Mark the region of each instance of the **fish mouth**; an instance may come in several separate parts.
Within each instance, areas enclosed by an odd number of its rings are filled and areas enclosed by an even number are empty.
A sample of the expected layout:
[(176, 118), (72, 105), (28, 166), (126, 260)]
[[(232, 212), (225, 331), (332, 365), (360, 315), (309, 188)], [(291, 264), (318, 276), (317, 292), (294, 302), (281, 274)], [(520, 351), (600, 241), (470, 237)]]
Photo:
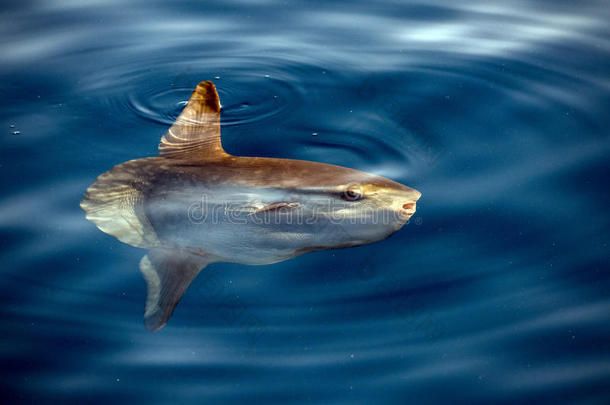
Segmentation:
[(409, 189), (409, 194), (402, 201), (404, 202), (397, 207), (398, 215), (402, 221), (406, 221), (410, 219), (414, 215), (416, 211), (416, 204), (420, 197), (421, 197), (421, 193), (418, 191), (413, 189)]
[(414, 202), (410, 202), (402, 205), (397, 211), (398, 216), (401, 221), (405, 222), (411, 218), (414, 214), (416, 211), (416, 203)]
[(414, 202), (409, 202), (411, 203), (407, 203), (403, 204), (399, 210), (399, 214), (402, 216), (411, 217), (416, 211), (416, 203)]

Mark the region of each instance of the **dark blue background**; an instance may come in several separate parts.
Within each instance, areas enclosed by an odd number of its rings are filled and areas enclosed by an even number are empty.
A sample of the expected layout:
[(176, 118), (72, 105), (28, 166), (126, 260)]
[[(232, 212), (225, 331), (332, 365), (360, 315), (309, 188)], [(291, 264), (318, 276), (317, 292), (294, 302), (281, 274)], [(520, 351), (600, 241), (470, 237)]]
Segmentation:
[[(383, 404), (462, 402), (512, 403), (516, 401), (607, 403), (610, 397), (609, 196), (610, 52), (608, 2), (521, 1), (321, 2), (136, 2), (67, 0), (2, 2), (0, 20), (0, 187), (0, 289), (2, 396), (8, 402), (121, 400), (133, 402), (266, 403)], [(144, 251), (120, 243), (88, 223), (78, 205), (87, 186), (101, 173), (126, 160), (155, 155), (158, 142), (199, 80), (214, 80), (223, 106), (223, 144), (231, 154), (305, 159), (333, 163), (380, 174), (421, 190), (423, 195), (409, 224), (388, 240), (358, 248), (312, 253), (275, 265), (256, 267), (222, 263), (210, 265), (191, 286), (166, 329), (152, 335), (141, 324), (146, 287), (136, 267)]]

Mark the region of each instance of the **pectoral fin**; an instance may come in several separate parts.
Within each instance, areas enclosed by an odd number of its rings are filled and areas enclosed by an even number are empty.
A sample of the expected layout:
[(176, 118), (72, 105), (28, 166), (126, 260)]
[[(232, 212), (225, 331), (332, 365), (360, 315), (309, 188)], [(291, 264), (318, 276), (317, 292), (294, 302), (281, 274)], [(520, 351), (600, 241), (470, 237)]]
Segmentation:
[(166, 324), (185, 291), (201, 270), (211, 261), (208, 256), (202, 255), (183, 249), (161, 248), (154, 248), (140, 260), (140, 270), (147, 282), (147, 294), (144, 317), (146, 327), (152, 331), (158, 330)]
[(263, 207), (257, 209), (248, 215), (252, 215), (264, 212), (272, 211), (276, 211), (282, 209), (287, 209), (294, 208), (299, 206), (299, 203), (298, 203), (277, 202), (277, 203), (270, 204)]

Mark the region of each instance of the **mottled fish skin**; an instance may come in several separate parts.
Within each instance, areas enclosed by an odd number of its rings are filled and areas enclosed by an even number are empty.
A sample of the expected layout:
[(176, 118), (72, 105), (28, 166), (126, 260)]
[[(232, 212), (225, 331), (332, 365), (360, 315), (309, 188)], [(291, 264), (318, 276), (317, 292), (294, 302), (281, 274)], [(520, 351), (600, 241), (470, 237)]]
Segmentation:
[(153, 331), (164, 326), (188, 285), (207, 264), (220, 261), (256, 265), (279, 262), (310, 251), (355, 246), (384, 239), (402, 227), (415, 211), (417, 201), (421, 195), (418, 191), (388, 179), (345, 167), (299, 160), (253, 157), (238, 157), (227, 154), (222, 147), (220, 135), (220, 106), (216, 90), (212, 82), (203, 82), (198, 85), (182, 113), (161, 140), (158, 157), (128, 161), (101, 175), (89, 188), (81, 204), (88, 218), (102, 230), (131, 245), (151, 249), (139, 265), (147, 283), (148, 294), (145, 311), (145, 325)]

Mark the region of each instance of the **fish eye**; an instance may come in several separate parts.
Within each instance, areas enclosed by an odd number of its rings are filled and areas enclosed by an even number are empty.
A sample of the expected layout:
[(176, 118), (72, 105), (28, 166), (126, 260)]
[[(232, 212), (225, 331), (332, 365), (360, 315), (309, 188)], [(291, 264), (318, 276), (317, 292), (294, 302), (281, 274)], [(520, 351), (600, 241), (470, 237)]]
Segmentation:
[(341, 193), (341, 197), (343, 200), (350, 201), (356, 201), (361, 199), (362, 197), (362, 193), (360, 189), (358, 188), (348, 188), (348, 189)]

